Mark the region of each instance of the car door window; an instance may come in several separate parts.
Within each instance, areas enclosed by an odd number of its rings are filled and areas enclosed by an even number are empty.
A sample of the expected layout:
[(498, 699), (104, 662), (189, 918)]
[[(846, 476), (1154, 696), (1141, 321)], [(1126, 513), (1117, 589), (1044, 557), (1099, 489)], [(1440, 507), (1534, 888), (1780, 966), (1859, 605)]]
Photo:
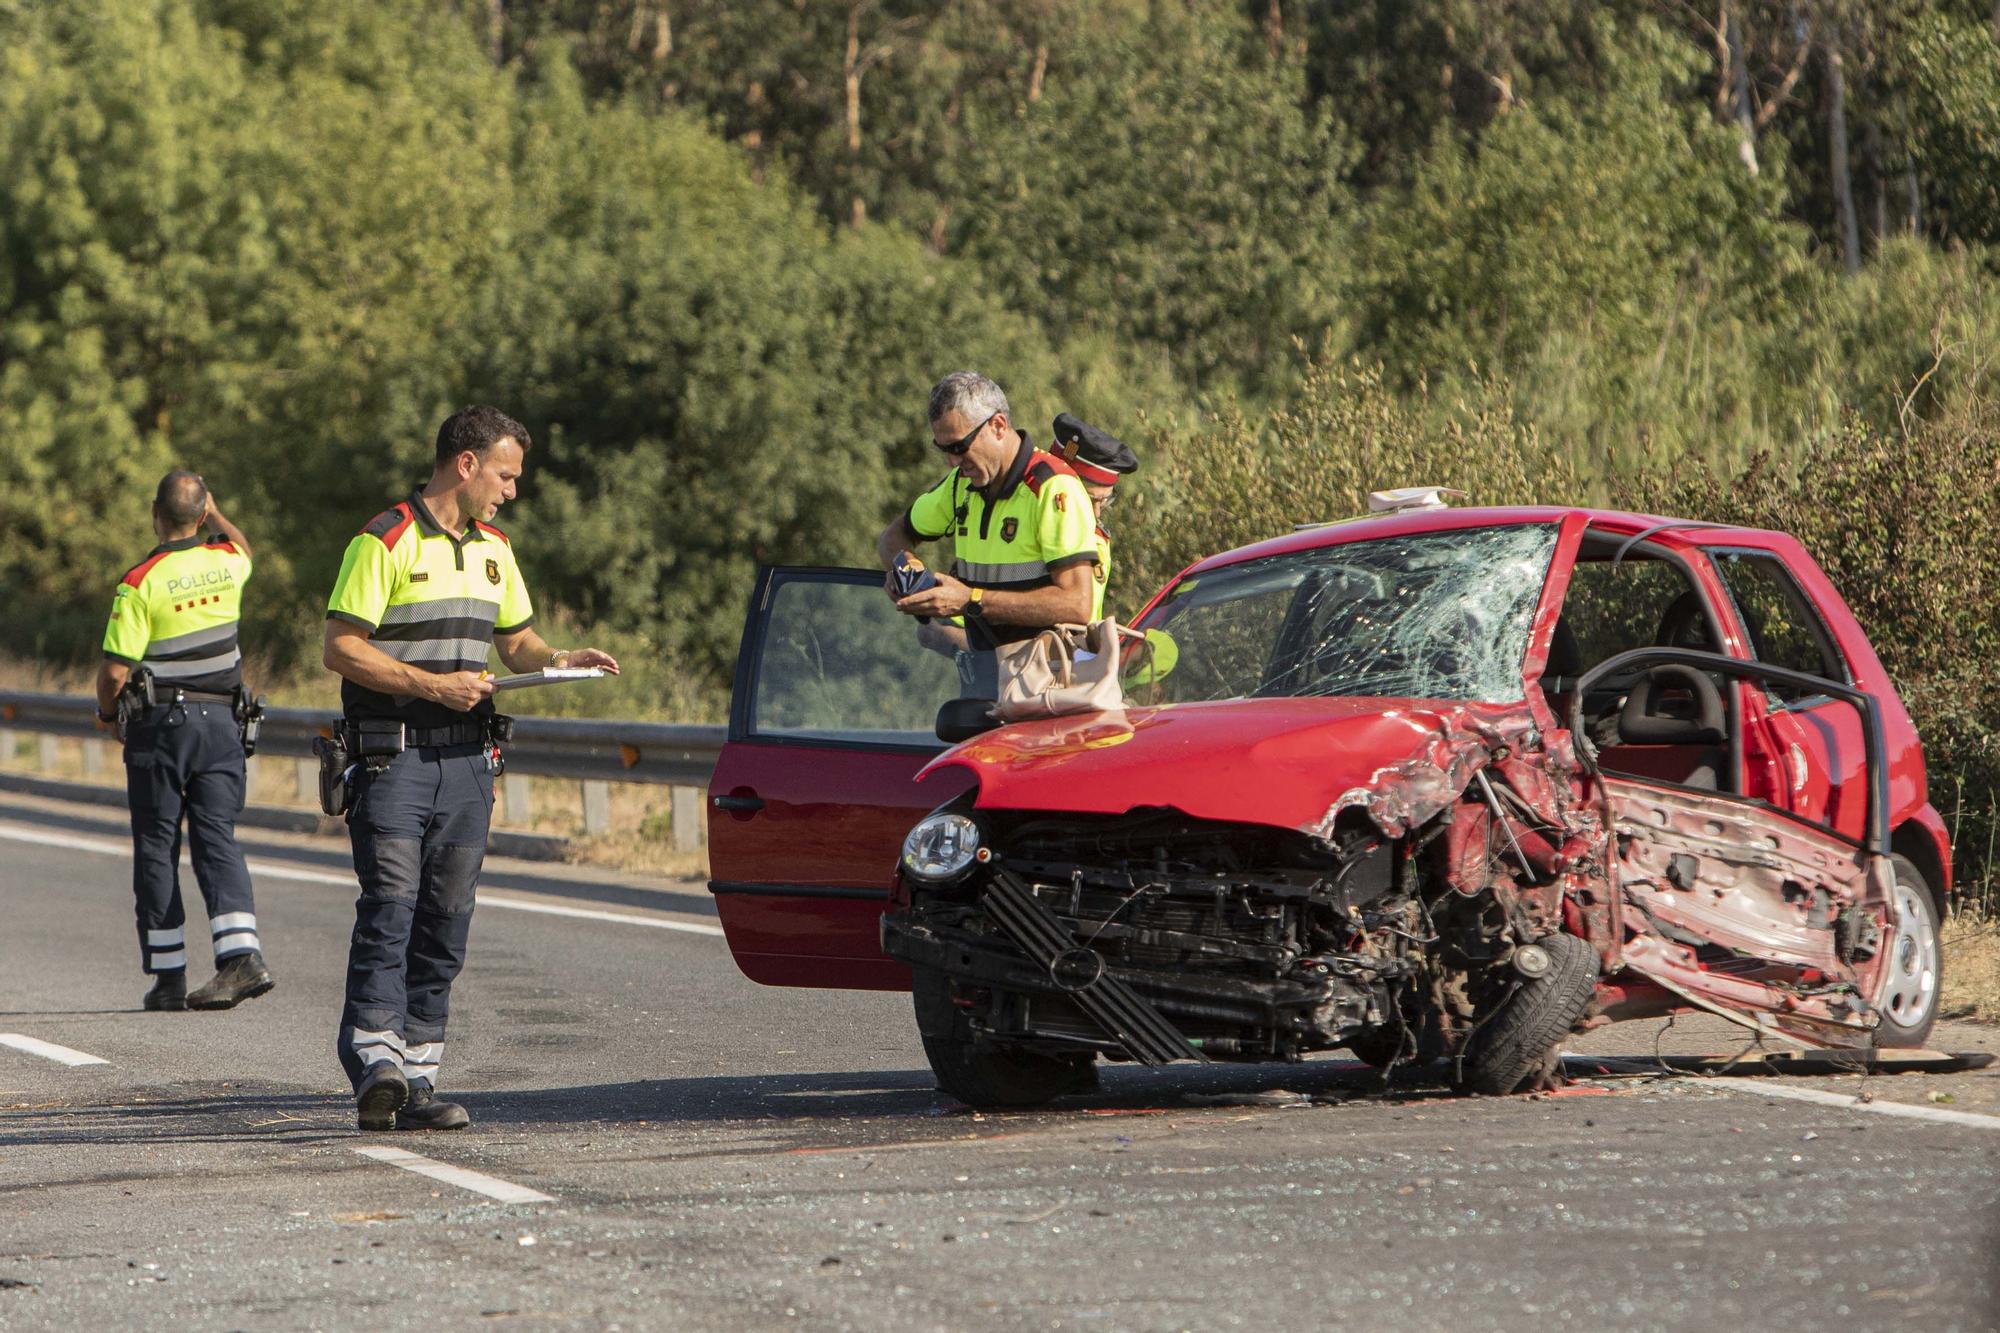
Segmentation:
[[(1732, 597), (1757, 660), (1843, 683), (1851, 680), (1836, 645), (1807, 598), (1777, 557), (1767, 553), (1743, 551), (1715, 551), (1715, 565)], [(1775, 705), (1798, 708), (1820, 697), (1801, 687), (1772, 684), (1765, 690)]]
[(960, 694), (960, 674), (954, 658), (922, 646), (917, 621), (898, 612), (882, 590), (879, 578), (846, 571), (778, 571), (768, 591), (748, 713), (749, 737), (867, 745), (941, 747), (933, 729), (939, 704)]

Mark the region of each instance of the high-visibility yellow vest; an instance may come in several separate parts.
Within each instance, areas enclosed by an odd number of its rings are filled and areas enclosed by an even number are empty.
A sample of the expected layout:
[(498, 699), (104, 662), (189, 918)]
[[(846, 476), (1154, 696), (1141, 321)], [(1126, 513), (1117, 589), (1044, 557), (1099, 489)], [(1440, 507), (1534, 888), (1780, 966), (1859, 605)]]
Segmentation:
[[(1023, 432), (1012, 465), (987, 494), (970, 487), (959, 472), (954, 470), (912, 504), (904, 519), (913, 534), (924, 541), (950, 536), (954, 544), (953, 576), (973, 587), (1015, 591), (1051, 586), (1055, 573), (1074, 564), (1097, 561), (1091, 505), (1079, 479), (1066, 463), (1037, 449)], [(986, 648), (1031, 637), (1039, 630), (1029, 626), (988, 624), (982, 617), (965, 618), (972, 647)]]
[[(519, 632), (533, 622), (532, 606), (508, 539), (499, 529), (475, 520), (461, 535), (446, 533), (425, 506), (420, 491), (372, 519), (348, 545), (326, 615), (367, 629), (372, 645), (400, 662), (437, 674), (485, 670), (494, 634)], [(344, 680), (342, 690), (343, 710), (351, 717), (396, 718), (415, 728), (435, 728), (464, 720), (467, 715), (425, 700), (381, 694)], [(492, 712), (489, 701), (475, 712)]]
[(241, 655), (238, 638), (242, 590), (252, 571), (250, 554), (224, 538), (206, 541), (198, 534), (160, 545), (124, 575), (116, 591), (103, 643), (104, 656), (133, 668), (145, 668), (163, 685), (225, 694), (241, 683)]

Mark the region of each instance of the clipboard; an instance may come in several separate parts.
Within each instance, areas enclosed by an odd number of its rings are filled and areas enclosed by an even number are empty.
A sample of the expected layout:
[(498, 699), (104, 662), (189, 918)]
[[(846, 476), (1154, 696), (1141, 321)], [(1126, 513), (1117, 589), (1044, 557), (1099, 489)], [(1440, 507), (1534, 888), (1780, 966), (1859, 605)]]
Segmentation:
[(606, 673), (602, 667), (570, 668), (551, 668), (497, 678), (494, 682), (495, 692), (603, 677)]

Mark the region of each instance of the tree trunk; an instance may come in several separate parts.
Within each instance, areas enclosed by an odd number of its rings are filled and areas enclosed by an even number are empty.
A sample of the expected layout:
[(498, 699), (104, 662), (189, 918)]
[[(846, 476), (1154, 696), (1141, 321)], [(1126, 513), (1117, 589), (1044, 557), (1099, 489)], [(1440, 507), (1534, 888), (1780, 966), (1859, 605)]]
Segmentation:
[(1864, 128), (1864, 142), (1868, 156), (1872, 192), (1873, 232), (1878, 250), (1882, 240), (1889, 233), (1887, 173), (1884, 164), (1883, 140), (1878, 123), (1871, 118)]
[[(860, 113), (860, 93), (861, 83), (859, 34), (862, 5), (858, 1), (849, 5), (843, 66), (845, 105), (846, 142), (851, 166), (858, 170), (861, 146)], [(851, 198), (850, 222), (858, 228), (866, 220), (866, 202), (857, 190)]]
[(504, 60), (505, 0), (488, 0), (488, 35), (489, 53), (492, 64), (497, 68), (502, 67)]
[(1027, 95), (1028, 102), (1032, 104), (1039, 102), (1043, 89), (1049, 57), (1049, 49), (1046, 42), (1038, 42), (1035, 48)]
[(1822, 50), (1827, 74), (1826, 103), (1830, 180), (1836, 201), (1844, 267), (1849, 274), (1858, 273), (1860, 265), (1860, 239), (1854, 201), (1845, 110), (1845, 88), (1842, 55), (1832, 40), (1824, 40)]
[(1269, 54), (1274, 58), (1278, 57), (1282, 51), (1284, 43), (1284, 27), (1282, 9), (1282, 0), (1269, 0), (1263, 26)]
[(1756, 127), (1751, 106), (1747, 64), (1743, 55), (1741, 23), (1726, 0), (1718, 17), (1719, 53), (1724, 65), (1721, 83), (1726, 117), (1736, 125), (1739, 137), (1738, 155), (1750, 175), (1757, 176), (1760, 170), (1756, 148)]

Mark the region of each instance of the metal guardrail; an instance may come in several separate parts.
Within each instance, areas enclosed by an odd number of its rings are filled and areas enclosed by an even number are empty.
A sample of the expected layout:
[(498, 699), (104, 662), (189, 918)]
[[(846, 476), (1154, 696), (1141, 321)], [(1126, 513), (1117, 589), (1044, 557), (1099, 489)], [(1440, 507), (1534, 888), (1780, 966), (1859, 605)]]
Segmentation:
[[(517, 716), (513, 738), (507, 745), (503, 800), (509, 823), (526, 825), (533, 819), (528, 777), (580, 781), (585, 832), (602, 833), (611, 826), (609, 783), (633, 783), (671, 786), (673, 843), (679, 850), (698, 850), (704, 838), (703, 796), (727, 733), (723, 725), (692, 725)], [(58, 737), (103, 742), (113, 739), (96, 725), (93, 697), (0, 690), (0, 740), (9, 732), (38, 733), (51, 748)], [(258, 756), (287, 757), (297, 762), (296, 787), (300, 800), (310, 802), (317, 787), (311, 742), (330, 731), (340, 716), (336, 710), (268, 708), (258, 740)], [(85, 745), (86, 771), (95, 771), (101, 747)], [(0, 766), (13, 756), (0, 751)]]
[[(689, 725), (519, 716), (506, 753), (508, 771), (553, 778), (706, 787), (724, 740), (726, 728), (720, 725)], [(0, 691), (0, 728), (88, 739), (106, 739), (95, 720), (95, 702), (91, 698), (54, 694)], [(258, 754), (310, 758), (313, 738), (330, 733), (340, 714), (335, 710), (269, 708), (265, 714), (258, 742)]]

